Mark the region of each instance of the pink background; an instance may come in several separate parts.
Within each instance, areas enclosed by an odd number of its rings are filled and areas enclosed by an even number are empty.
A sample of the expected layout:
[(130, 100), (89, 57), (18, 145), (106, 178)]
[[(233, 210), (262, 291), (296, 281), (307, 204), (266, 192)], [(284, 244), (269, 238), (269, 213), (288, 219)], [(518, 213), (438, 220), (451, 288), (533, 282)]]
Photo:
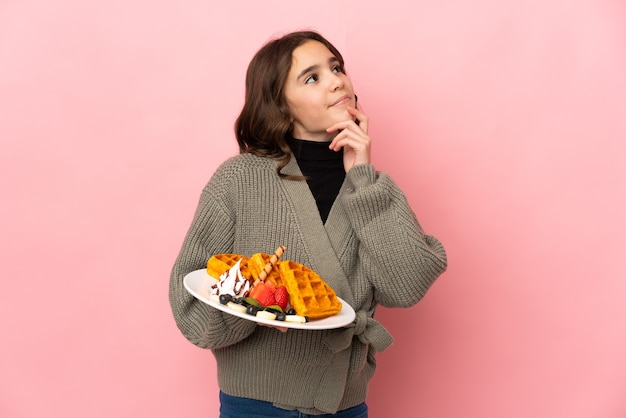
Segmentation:
[(372, 417), (416, 416), (434, 418), (534, 417), (615, 418), (626, 416), (626, 270), (624, 237), (626, 232), (626, 5), (618, 0), (432, 1), (177, 1), (3, 0), (0, 4), (0, 175), (2, 202), (0, 209), (1, 290), (0, 417), (217, 417), (218, 401), (213, 356), (183, 340), (173, 321), (167, 299), (168, 275), (204, 184), (221, 161), (237, 152), (231, 126), (242, 104), (244, 72), (253, 53), (273, 34), (303, 28), (319, 29), (343, 51), (364, 111), (370, 116), (376, 167), (392, 174), (404, 189), (426, 230), (443, 240), (449, 254), (449, 269), (420, 304), (408, 310), (381, 310), (379, 317), (395, 337), (395, 344), (379, 357), (379, 368), (368, 398)]

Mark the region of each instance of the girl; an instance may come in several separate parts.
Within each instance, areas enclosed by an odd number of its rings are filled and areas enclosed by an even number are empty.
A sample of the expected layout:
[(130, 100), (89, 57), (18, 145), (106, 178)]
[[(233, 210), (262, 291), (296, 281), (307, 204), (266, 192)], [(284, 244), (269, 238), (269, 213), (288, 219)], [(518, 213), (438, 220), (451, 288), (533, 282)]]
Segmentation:
[[(174, 317), (183, 335), (195, 345), (212, 350), (217, 362), (222, 418), (324, 416), (367, 418), (366, 393), (376, 366), (375, 355), (390, 346), (392, 338), (374, 317), (376, 306), (407, 307), (416, 304), (447, 265), (445, 250), (437, 239), (424, 233), (400, 189), (387, 174), (376, 172), (370, 161), (371, 140), (368, 134), (368, 119), (357, 107), (357, 98), (338, 49), (316, 32), (300, 31), (273, 40), (261, 48), (250, 62), (246, 78), (245, 103), (235, 125), (240, 154), (227, 160), (217, 169), (201, 194), (199, 205), (172, 271), (169, 295)], [(195, 299), (182, 285), (185, 274), (206, 267), (208, 258), (217, 253), (235, 253), (249, 256), (258, 252), (272, 253), (281, 244), (288, 248), (282, 258), (303, 264), (315, 270), (358, 315), (349, 327), (327, 330), (274, 329), (219, 311)]]

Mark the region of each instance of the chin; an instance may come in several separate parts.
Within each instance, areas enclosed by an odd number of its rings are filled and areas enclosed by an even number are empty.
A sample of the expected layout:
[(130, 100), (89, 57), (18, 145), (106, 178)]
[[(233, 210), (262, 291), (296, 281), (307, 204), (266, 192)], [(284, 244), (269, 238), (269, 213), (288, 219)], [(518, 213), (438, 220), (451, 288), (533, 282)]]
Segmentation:
[(352, 115), (346, 110), (343, 112), (342, 112), (337, 115), (336, 122), (339, 122), (349, 120), (355, 120), (355, 117)]

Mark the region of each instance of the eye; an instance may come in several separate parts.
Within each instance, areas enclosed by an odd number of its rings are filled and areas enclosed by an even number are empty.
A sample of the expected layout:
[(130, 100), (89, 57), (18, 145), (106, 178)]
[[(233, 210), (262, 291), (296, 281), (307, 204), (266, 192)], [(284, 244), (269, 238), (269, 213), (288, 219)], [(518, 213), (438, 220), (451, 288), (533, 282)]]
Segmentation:
[(304, 80), (305, 84), (309, 84), (314, 83), (318, 80), (318, 76), (317, 74), (313, 74), (311, 75)]
[(343, 73), (344, 71), (341, 65), (336, 65), (332, 67), (332, 72), (335, 73)]

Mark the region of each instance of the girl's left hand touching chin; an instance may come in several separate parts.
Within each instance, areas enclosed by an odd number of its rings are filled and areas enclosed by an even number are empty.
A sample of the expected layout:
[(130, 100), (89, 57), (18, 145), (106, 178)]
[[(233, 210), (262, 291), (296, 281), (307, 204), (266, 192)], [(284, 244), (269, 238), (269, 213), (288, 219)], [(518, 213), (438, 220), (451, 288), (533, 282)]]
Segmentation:
[(345, 172), (348, 172), (353, 166), (361, 164), (370, 164), (371, 140), (368, 134), (368, 119), (366, 115), (354, 108), (348, 106), (347, 111), (360, 122), (358, 125), (351, 119), (336, 123), (327, 129), (327, 133), (339, 132), (330, 143), (329, 148), (335, 151), (338, 151), (343, 148), (344, 152), (343, 160)]

